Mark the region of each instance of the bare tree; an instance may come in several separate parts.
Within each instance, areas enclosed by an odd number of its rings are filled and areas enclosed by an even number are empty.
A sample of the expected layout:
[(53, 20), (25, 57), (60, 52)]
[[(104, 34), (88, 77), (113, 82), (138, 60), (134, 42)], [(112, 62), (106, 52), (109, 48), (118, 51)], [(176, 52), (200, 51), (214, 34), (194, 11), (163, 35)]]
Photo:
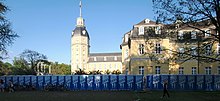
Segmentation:
[(4, 15), (5, 15), (5, 13), (9, 10), (7, 6), (5, 6), (0, 0), (0, 59), (3, 59), (5, 54), (6, 55), (7, 55), (7, 51), (6, 50), (7, 46), (11, 45), (12, 43), (13, 45), (13, 41), (19, 36), (16, 33), (15, 34), (11, 28), (11, 23), (6, 19)]
[(47, 60), (47, 59), (46, 55), (39, 53), (35, 51), (29, 50), (23, 50), (25, 51), (21, 53), (20, 56), (22, 58), (29, 62), (31, 68), (34, 72), (36, 66), (39, 61)]
[[(157, 22), (165, 24), (164, 29), (167, 34), (167, 31), (171, 38), (173, 37), (178, 38), (178, 31), (185, 28), (189, 28), (192, 30), (196, 30), (200, 32), (196, 34), (197, 39), (193, 40), (191, 39), (190, 34), (191, 33), (184, 33), (184, 36), (181, 36), (186, 40), (176, 40), (177, 43), (182, 43), (180, 44), (185, 45), (189, 43), (193, 43), (198, 46), (197, 47), (193, 49), (188, 47), (185, 47), (185, 49), (183, 53), (176, 51), (171, 50), (169, 51), (173, 51), (173, 55), (172, 59), (175, 59), (180, 57), (185, 58), (185, 61), (192, 59), (196, 59), (199, 61), (211, 62), (220, 61), (220, 55), (215, 52), (216, 51), (211, 51), (209, 55), (206, 51), (208, 47), (212, 49), (216, 43), (220, 43), (220, 33), (219, 35), (220, 29), (220, 0), (152, 0)], [(211, 29), (212, 33), (208, 32), (209, 31), (204, 30), (205, 27)], [(209, 34), (211, 37), (207, 38), (203, 38), (205, 34)], [(196, 54), (192, 54), (193, 51), (196, 51)]]

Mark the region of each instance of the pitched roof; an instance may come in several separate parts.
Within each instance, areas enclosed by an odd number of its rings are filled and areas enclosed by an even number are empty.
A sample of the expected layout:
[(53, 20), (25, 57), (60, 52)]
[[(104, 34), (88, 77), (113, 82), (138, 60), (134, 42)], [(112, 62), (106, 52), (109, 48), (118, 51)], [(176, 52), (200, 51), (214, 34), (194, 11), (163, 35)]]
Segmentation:
[(87, 28), (83, 26), (79, 27), (77, 26), (73, 31), (73, 32), (72, 36), (76, 36), (80, 35), (83, 36), (87, 36), (89, 39), (89, 35), (86, 29)]
[(94, 57), (101, 56), (121, 56), (123, 54), (121, 52), (118, 52), (114, 53), (90, 53), (90, 56)]
[(91, 53), (89, 57), (89, 62), (121, 62), (122, 60), (122, 54), (120, 53)]
[[(159, 24), (155, 22), (148, 19), (145, 19), (140, 22), (134, 25), (157, 25)], [(146, 20), (149, 20), (149, 23), (146, 23)]]

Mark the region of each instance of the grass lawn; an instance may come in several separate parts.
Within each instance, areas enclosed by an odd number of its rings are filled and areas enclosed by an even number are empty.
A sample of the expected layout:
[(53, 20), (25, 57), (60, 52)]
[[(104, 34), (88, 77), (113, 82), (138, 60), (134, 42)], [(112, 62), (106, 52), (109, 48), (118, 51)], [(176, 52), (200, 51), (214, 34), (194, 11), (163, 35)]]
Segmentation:
[(61, 92), (55, 91), (54, 92), (50, 91), (18, 91), (20, 92), (15, 92), (11, 93), (5, 92), (4, 93), (0, 92), (0, 101), (219, 101), (220, 99), (220, 92), (212, 92), (200, 91), (196, 92), (184, 91), (171, 91), (169, 92), (171, 96), (170, 98), (165, 98), (161, 99), (162, 91), (147, 91), (143, 92), (127, 91), (65, 91)]

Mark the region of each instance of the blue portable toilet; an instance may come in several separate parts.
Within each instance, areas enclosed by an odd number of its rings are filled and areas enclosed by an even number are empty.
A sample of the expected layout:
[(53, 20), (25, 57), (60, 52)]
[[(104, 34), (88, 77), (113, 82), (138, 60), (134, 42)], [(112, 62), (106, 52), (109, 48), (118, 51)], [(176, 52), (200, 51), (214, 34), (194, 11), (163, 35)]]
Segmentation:
[(178, 76), (176, 75), (170, 75), (169, 83), (170, 85), (170, 89), (178, 89)]
[(66, 76), (60, 75), (58, 77), (58, 85), (64, 85), (65, 77)]
[(20, 86), (24, 86), (25, 84), (25, 76), (18, 76), (18, 81)]
[(182, 90), (188, 89), (187, 88), (187, 75), (178, 75), (178, 88)]
[(6, 79), (5, 81), (5, 76), (0, 76), (0, 80), (3, 80), (5, 83)]
[(71, 86), (72, 90), (79, 90), (79, 75), (73, 75), (72, 78), (72, 88)]
[(37, 76), (31, 76), (31, 83), (32, 87), (37, 88)]
[(87, 90), (93, 90), (94, 88), (94, 76), (92, 75), (88, 75), (87, 80)]
[(214, 79), (213, 75), (205, 75), (205, 90), (212, 91), (214, 88)]
[(153, 89), (153, 75), (147, 75), (146, 78), (146, 88), (149, 89)]
[(102, 76), (100, 75), (94, 75), (94, 90), (101, 90), (102, 89), (102, 85), (101, 87), (102, 84), (101, 81), (102, 83)]
[(199, 90), (204, 90), (205, 86), (204, 87), (205, 83), (204, 80), (205, 82), (205, 76), (203, 75), (196, 75), (196, 89)]
[(109, 90), (110, 88), (110, 76), (108, 75), (102, 75), (102, 80), (101, 78), (102, 82), (101, 80), (102, 85), (101, 89), (104, 90)]
[(110, 90), (117, 90), (118, 88), (118, 76), (116, 75), (110, 75)]
[(153, 85), (152, 89), (161, 89), (159, 88), (160, 80), (160, 75), (156, 74), (157, 75), (153, 75), (152, 79), (153, 77)]
[(127, 90), (134, 90), (135, 88), (135, 79), (134, 75), (126, 75), (126, 81), (127, 85), (126, 86)]
[(43, 86), (44, 88), (49, 85), (51, 84), (51, 76), (44, 76)]
[(26, 85), (30, 85), (31, 83), (31, 76), (30, 75), (26, 75), (25, 77), (24, 75), (24, 84)]
[(51, 77), (51, 84), (55, 86), (58, 84), (58, 76), (54, 75)]
[(214, 75), (214, 89), (216, 90), (220, 90), (220, 75)]
[(170, 79), (169, 75), (160, 75), (160, 78), (159, 89), (163, 89), (163, 87), (164, 81), (168, 81), (168, 88), (170, 88)]
[(187, 86), (188, 90), (196, 90), (196, 75), (188, 75), (187, 78)]
[(19, 79), (18, 76), (14, 75), (16, 76), (12, 76), (12, 80), (14, 85), (19, 85), (18, 81), (19, 83)]
[(43, 89), (44, 77), (45, 76), (37, 76), (37, 87), (40, 91), (41, 90)]
[(79, 89), (82, 90), (86, 90), (87, 88), (87, 79), (88, 75), (80, 75), (79, 78), (79, 85), (80, 83)]
[(119, 90), (126, 90), (127, 86), (126, 88), (127, 85), (127, 81), (126, 83), (127, 79), (126, 81), (126, 75), (120, 75), (119, 74), (118, 79)]
[(66, 89), (71, 90), (71, 86), (72, 82), (71, 84), (72, 80), (72, 76), (71, 75), (67, 75), (66, 77), (65, 75), (65, 82), (64, 82)]
[(143, 90), (143, 75), (135, 75), (135, 90)]

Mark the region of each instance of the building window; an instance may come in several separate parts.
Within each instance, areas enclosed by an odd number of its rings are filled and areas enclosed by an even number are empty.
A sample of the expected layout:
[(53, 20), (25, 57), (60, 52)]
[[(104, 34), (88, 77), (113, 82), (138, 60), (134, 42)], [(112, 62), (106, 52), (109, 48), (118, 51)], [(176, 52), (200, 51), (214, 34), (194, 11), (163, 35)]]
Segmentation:
[(192, 31), (191, 34), (191, 39), (196, 39), (196, 31)]
[(114, 56), (114, 60), (117, 61), (117, 56)]
[(205, 33), (205, 37), (207, 37), (211, 36), (211, 31), (210, 30), (206, 30)]
[(151, 21), (149, 19), (145, 19), (145, 23), (149, 23)]
[(106, 65), (105, 63), (104, 65), (104, 69), (107, 70)]
[(140, 75), (144, 75), (144, 66), (139, 66), (139, 73)]
[(139, 28), (139, 35), (144, 35), (144, 28), (145, 27), (141, 26)]
[(184, 52), (184, 48), (180, 47), (182, 48), (179, 48), (179, 56), (183, 56)]
[(193, 75), (197, 74), (196, 71), (196, 67), (192, 67), (192, 73)]
[(104, 61), (107, 61), (107, 59), (108, 58), (104, 57)]
[(100, 63), (99, 66), (99, 71), (101, 71), (102, 67)]
[(156, 47), (155, 48), (156, 54), (161, 54), (161, 47), (160, 43), (156, 43)]
[(143, 44), (139, 44), (139, 54), (142, 54), (140, 55), (144, 54), (144, 45)]
[(95, 63), (94, 65), (94, 70), (96, 71), (97, 70), (96, 65)]
[(206, 47), (206, 50), (205, 54), (207, 55), (211, 55), (211, 45), (206, 45), (205, 49)]
[(184, 74), (184, 67), (179, 67), (179, 74), (182, 74), (180, 75)]
[(126, 73), (125, 74), (127, 75), (129, 71), (128, 67), (127, 69), (126, 67)]
[(211, 67), (205, 67), (205, 73), (206, 75), (210, 75), (211, 73)]
[(126, 34), (125, 37), (125, 42), (128, 42), (128, 34)]
[(217, 71), (218, 74), (220, 74), (220, 66), (218, 66)]
[(197, 50), (195, 46), (194, 45), (191, 49), (191, 55), (197, 55)]
[(128, 53), (128, 49), (126, 49), (125, 52), (125, 58), (127, 58), (129, 54)]
[(155, 74), (160, 74), (160, 69), (161, 67), (160, 66), (156, 66), (155, 69)]
[(94, 57), (94, 61), (97, 61), (96, 57)]
[(114, 65), (115, 70), (117, 70), (117, 64)]
[(155, 29), (155, 34), (161, 34), (161, 26), (157, 26)]
[(179, 40), (183, 40), (184, 39), (183, 34), (182, 30), (181, 32), (180, 30), (178, 33), (178, 38)]
[(217, 54), (220, 54), (220, 43), (218, 43), (217, 46)]

